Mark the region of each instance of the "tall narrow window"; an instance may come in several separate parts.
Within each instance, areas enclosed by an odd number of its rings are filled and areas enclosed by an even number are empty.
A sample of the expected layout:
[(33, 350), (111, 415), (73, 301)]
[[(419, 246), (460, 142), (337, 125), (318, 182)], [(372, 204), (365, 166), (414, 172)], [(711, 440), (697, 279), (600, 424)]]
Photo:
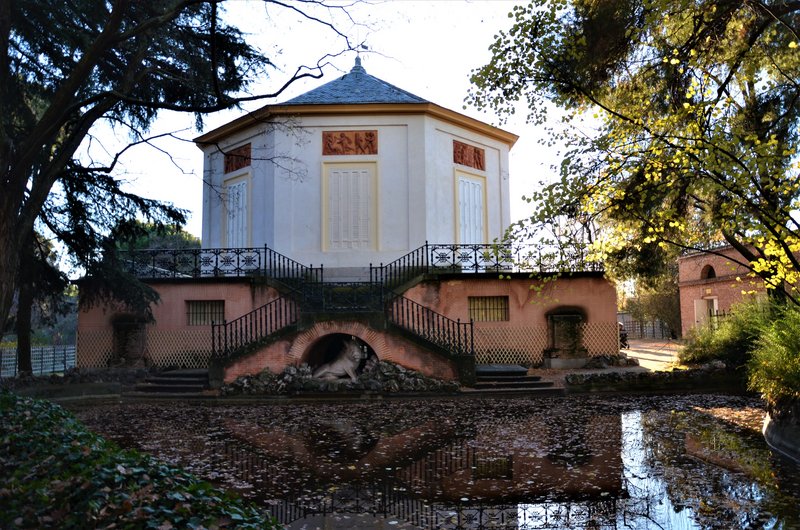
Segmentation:
[(464, 175), (458, 175), (458, 204), (459, 226), (459, 244), (485, 243), (484, 224), (484, 179), (471, 177)]
[(248, 246), (248, 223), (247, 200), (247, 181), (243, 180), (230, 184), (226, 185), (226, 195), (225, 199), (226, 209), (226, 246), (229, 248), (240, 248)]
[(332, 167), (328, 174), (328, 244), (330, 249), (367, 249), (373, 247), (373, 221), (372, 202), (374, 171), (372, 167), (364, 167), (346, 168)]

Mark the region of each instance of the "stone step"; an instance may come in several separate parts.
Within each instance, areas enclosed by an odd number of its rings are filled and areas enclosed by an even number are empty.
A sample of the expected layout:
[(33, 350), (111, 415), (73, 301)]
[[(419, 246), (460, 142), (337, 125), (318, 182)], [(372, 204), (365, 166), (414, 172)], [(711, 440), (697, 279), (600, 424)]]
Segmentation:
[(199, 384), (161, 384), (145, 382), (136, 385), (135, 389), (137, 392), (160, 393), (177, 393), (181, 394), (190, 393), (200, 393), (205, 389), (205, 385)]
[(551, 381), (532, 380), (530, 381), (479, 381), (475, 383), (474, 388), (479, 389), (486, 389), (490, 388), (495, 389), (527, 389), (552, 387), (554, 383)]
[(203, 368), (196, 368), (194, 369), (179, 369), (169, 370), (161, 373), (159, 376), (166, 376), (178, 378), (196, 378), (198, 377), (207, 379), (208, 375), (208, 370)]
[(135, 389), (137, 392), (150, 393), (176, 393), (180, 394), (193, 393), (199, 393), (209, 387), (208, 371), (205, 369), (181, 369), (177, 370), (171, 370), (155, 375), (147, 377), (144, 381), (136, 385)]
[(165, 385), (199, 385), (204, 386), (208, 384), (208, 379), (207, 375), (203, 377), (176, 377), (159, 375), (161, 376), (154, 376), (148, 377), (143, 381), (146, 383)]
[(541, 376), (519, 375), (477, 375), (476, 378), (477, 382), (484, 381), (501, 381), (505, 382), (518, 381), (537, 381), (541, 380)]
[(123, 393), (122, 396), (127, 399), (140, 400), (176, 399), (184, 401), (187, 400), (213, 400), (219, 398), (215, 393), (205, 392), (200, 392), (190, 393), (186, 392), (182, 393), (178, 392), (165, 392), (143, 391), (134, 390)]
[(566, 395), (566, 392), (564, 388), (552, 386), (534, 387), (528, 388), (524, 387), (520, 388), (516, 387), (512, 388), (497, 388), (493, 387), (485, 388), (462, 388), (460, 393), (469, 395), (470, 394), (474, 395), (485, 394), (488, 396), (509, 395), (539, 396), (544, 397)]
[(514, 376), (526, 376), (528, 372), (528, 369), (520, 365), (502, 364), (478, 364), (475, 368), (476, 377)]

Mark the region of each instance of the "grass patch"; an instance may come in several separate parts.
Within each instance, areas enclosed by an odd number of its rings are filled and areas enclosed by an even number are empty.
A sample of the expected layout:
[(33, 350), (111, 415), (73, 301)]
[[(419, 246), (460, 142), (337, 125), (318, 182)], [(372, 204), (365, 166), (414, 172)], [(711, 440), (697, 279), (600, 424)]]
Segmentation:
[(88, 430), (68, 412), (52, 403), (0, 391), (0, 506), (0, 528), (48, 528), (71, 529), (102, 528), (153, 528), (163, 530), (175, 528), (240, 528), (244, 529), (281, 528), (278, 524), (255, 507), (198, 479), (186, 472), (159, 462), (148, 455), (135, 451), (124, 451)]

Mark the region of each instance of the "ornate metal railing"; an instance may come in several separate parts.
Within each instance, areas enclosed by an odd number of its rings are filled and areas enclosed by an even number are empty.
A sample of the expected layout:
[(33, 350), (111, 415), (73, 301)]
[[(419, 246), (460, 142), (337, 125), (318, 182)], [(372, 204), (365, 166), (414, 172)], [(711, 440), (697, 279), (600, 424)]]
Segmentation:
[(362, 312), (383, 311), (384, 289), (380, 284), (369, 282), (320, 282), (318, 283), (305, 283), (302, 288), (303, 300), (303, 307), (305, 311), (322, 312)]
[(533, 272), (544, 273), (590, 271), (603, 271), (602, 264), (588, 261), (580, 251), (571, 252), (567, 250), (547, 251), (533, 245), (490, 244), (426, 244), (388, 264), (370, 265), (370, 281), (392, 288), (405, 284), (421, 274), (432, 272), (462, 272), (466, 273), (489, 272)]
[(604, 266), (600, 263), (588, 261), (580, 249), (544, 249), (540, 246), (528, 244), (432, 244), (426, 243), (425, 247), (428, 256), (429, 270), (451, 270), (461, 272), (493, 272), (497, 271), (514, 272), (544, 273), (594, 271), (602, 271)]
[(407, 298), (398, 296), (388, 302), (386, 313), (390, 322), (419, 336), (457, 355), (474, 355), (474, 336), (473, 323), (453, 320)]
[(212, 358), (220, 359), (230, 356), (234, 351), (259, 341), (280, 330), (298, 321), (299, 312), (297, 304), (293, 299), (286, 297), (281, 297), (258, 308), (232, 321), (212, 324)]
[(156, 249), (125, 251), (119, 251), (118, 256), (121, 266), (128, 272), (142, 279), (173, 278), (230, 277), (262, 275), (290, 284), (305, 281), (323, 281), (323, 269), (305, 266), (265, 246), (260, 248), (165, 249)]

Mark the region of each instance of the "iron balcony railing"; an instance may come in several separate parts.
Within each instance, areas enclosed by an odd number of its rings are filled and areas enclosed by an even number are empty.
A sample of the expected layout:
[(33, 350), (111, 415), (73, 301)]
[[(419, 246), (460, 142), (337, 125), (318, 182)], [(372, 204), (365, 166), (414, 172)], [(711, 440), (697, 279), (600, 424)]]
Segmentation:
[(293, 299), (286, 297), (280, 297), (230, 322), (212, 323), (212, 358), (219, 360), (227, 357), (236, 351), (247, 346), (258, 342), (278, 331), (297, 322), (299, 315), (298, 306)]
[(387, 309), (387, 317), (390, 322), (443, 348), (457, 355), (474, 355), (474, 331), (472, 322), (462, 322), (458, 320), (453, 320), (407, 298), (398, 295), (388, 302)]
[(265, 246), (257, 248), (164, 249), (157, 249), (118, 251), (119, 263), (126, 271), (142, 279), (222, 277), (234, 277), (258, 275), (266, 276), (290, 285), (308, 281), (320, 283), (323, 279), (323, 269), (306, 266)]
[(603, 271), (602, 264), (588, 261), (583, 253), (578, 250), (545, 250), (533, 245), (489, 244), (426, 244), (385, 265), (370, 265), (370, 281), (392, 288), (405, 284), (421, 274), (433, 272), (462, 272), (466, 273), (489, 272), (518, 272), (541, 273), (590, 271)]

